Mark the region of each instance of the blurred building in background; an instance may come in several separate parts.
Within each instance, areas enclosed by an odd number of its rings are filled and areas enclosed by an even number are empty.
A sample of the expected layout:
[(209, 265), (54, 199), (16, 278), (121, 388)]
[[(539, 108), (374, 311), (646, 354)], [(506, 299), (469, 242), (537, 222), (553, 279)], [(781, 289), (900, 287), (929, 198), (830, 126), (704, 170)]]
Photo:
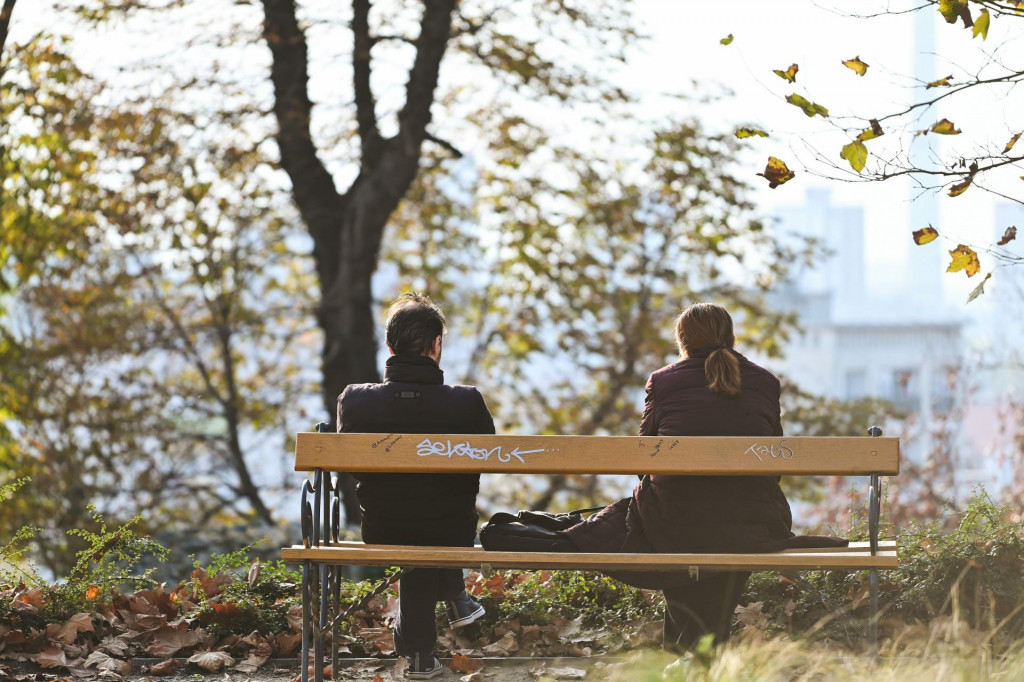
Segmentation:
[[(794, 380), (804, 390), (834, 399), (881, 398), (893, 402), (899, 409), (929, 417), (934, 413), (948, 413), (954, 404), (950, 376), (962, 359), (962, 321), (947, 312), (941, 302), (939, 283), (941, 264), (927, 262), (928, 269), (921, 269), (915, 252), (906, 267), (904, 291), (889, 291), (883, 299), (873, 300), (866, 288), (865, 241), (863, 211), (859, 207), (833, 205), (828, 189), (810, 189), (804, 205), (779, 210), (779, 230), (815, 239), (827, 252), (816, 267), (800, 273), (787, 287), (774, 292), (770, 302), (776, 309), (797, 313), (800, 330), (786, 347), (783, 359), (765, 361), (774, 369)], [(931, 306), (913, 294), (923, 278), (934, 279)]]

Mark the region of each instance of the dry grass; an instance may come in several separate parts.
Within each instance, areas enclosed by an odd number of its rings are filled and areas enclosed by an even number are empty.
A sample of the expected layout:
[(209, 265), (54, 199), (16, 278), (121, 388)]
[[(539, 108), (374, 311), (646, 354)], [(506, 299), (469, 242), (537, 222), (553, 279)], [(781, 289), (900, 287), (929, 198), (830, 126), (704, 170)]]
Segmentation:
[(624, 663), (608, 666), (601, 677), (612, 682), (771, 682), (804, 680), (839, 681), (906, 682), (985, 681), (1016, 682), (1024, 680), (1024, 645), (1018, 645), (1008, 651), (994, 652), (991, 645), (995, 633), (972, 630), (952, 619), (937, 619), (929, 625), (907, 626), (899, 630), (894, 638), (881, 643), (879, 658), (851, 651), (827, 640), (812, 643), (780, 637), (768, 638), (759, 630), (749, 629), (723, 647), (687, 654), (681, 658), (662, 652), (639, 652)]

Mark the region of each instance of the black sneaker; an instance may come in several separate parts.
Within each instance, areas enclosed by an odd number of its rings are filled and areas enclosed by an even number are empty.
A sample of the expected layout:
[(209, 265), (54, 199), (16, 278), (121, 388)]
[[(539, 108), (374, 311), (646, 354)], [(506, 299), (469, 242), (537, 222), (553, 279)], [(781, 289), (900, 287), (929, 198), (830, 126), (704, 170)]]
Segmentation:
[(405, 674), (407, 678), (416, 679), (429, 679), (442, 674), (444, 667), (437, 657), (432, 654), (420, 655), (422, 654), (414, 654), (410, 659), (410, 664)]
[(485, 612), (484, 607), (474, 600), (464, 591), (460, 596), (453, 600), (448, 600), (445, 602), (447, 615), (451, 628), (460, 628), (473, 622), (483, 616)]

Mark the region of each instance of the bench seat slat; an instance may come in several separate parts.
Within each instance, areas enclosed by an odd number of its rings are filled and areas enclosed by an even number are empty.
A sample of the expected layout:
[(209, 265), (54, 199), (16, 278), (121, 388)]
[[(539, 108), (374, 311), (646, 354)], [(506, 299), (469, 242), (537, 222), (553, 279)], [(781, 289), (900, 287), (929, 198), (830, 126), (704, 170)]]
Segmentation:
[(292, 562), (311, 561), (339, 565), (417, 566), (462, 568), (486, 565), (495, 568), (547, 569), (640, 570), (684, 570), (695, 567), (711, 570), (808, 570), (828, 568), (865, 569), (898, 567), (896, 547), (881, 549), (878, 555), (871, 555), (867, 547), (846, 548), (842, 551), (829, 550), (815, 551), (790, 551), (750, 554), (637, 554), (499, 552), (473, 548), (426, 547), (395, 545), (369, 545), (357, 542), (307, 548), (297, 545), (282, 550), (282, 559)]
[(297, 433), (295, 470), (308, 471), (319, 468), (331, 471), (434, 473), (451, 472), (510, 473), (670, 474), (679, 475), (863, 475), (873, 473), (892, 476), (899, 473), (899, 442), (897, 438), (786, 437), (782, 438), (738, 437), (545, 436), (493, 435), (312, 433)]

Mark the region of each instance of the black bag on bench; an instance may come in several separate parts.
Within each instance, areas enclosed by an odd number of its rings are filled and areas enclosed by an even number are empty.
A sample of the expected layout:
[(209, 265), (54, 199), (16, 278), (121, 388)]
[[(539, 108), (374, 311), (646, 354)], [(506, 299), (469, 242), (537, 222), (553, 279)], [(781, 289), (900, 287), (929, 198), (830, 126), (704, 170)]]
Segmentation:
[(495, 513), (480, 530), (481, 543), (485, 550), (496, 551), (571, 552), (578, 552), (576, 546), (561, 532), (583, 521), (583, 514), (600, 510), (604, 507), (597, 507), (556, 514), (529, 510), (522, 510), (515, 514), (504, 512)]

